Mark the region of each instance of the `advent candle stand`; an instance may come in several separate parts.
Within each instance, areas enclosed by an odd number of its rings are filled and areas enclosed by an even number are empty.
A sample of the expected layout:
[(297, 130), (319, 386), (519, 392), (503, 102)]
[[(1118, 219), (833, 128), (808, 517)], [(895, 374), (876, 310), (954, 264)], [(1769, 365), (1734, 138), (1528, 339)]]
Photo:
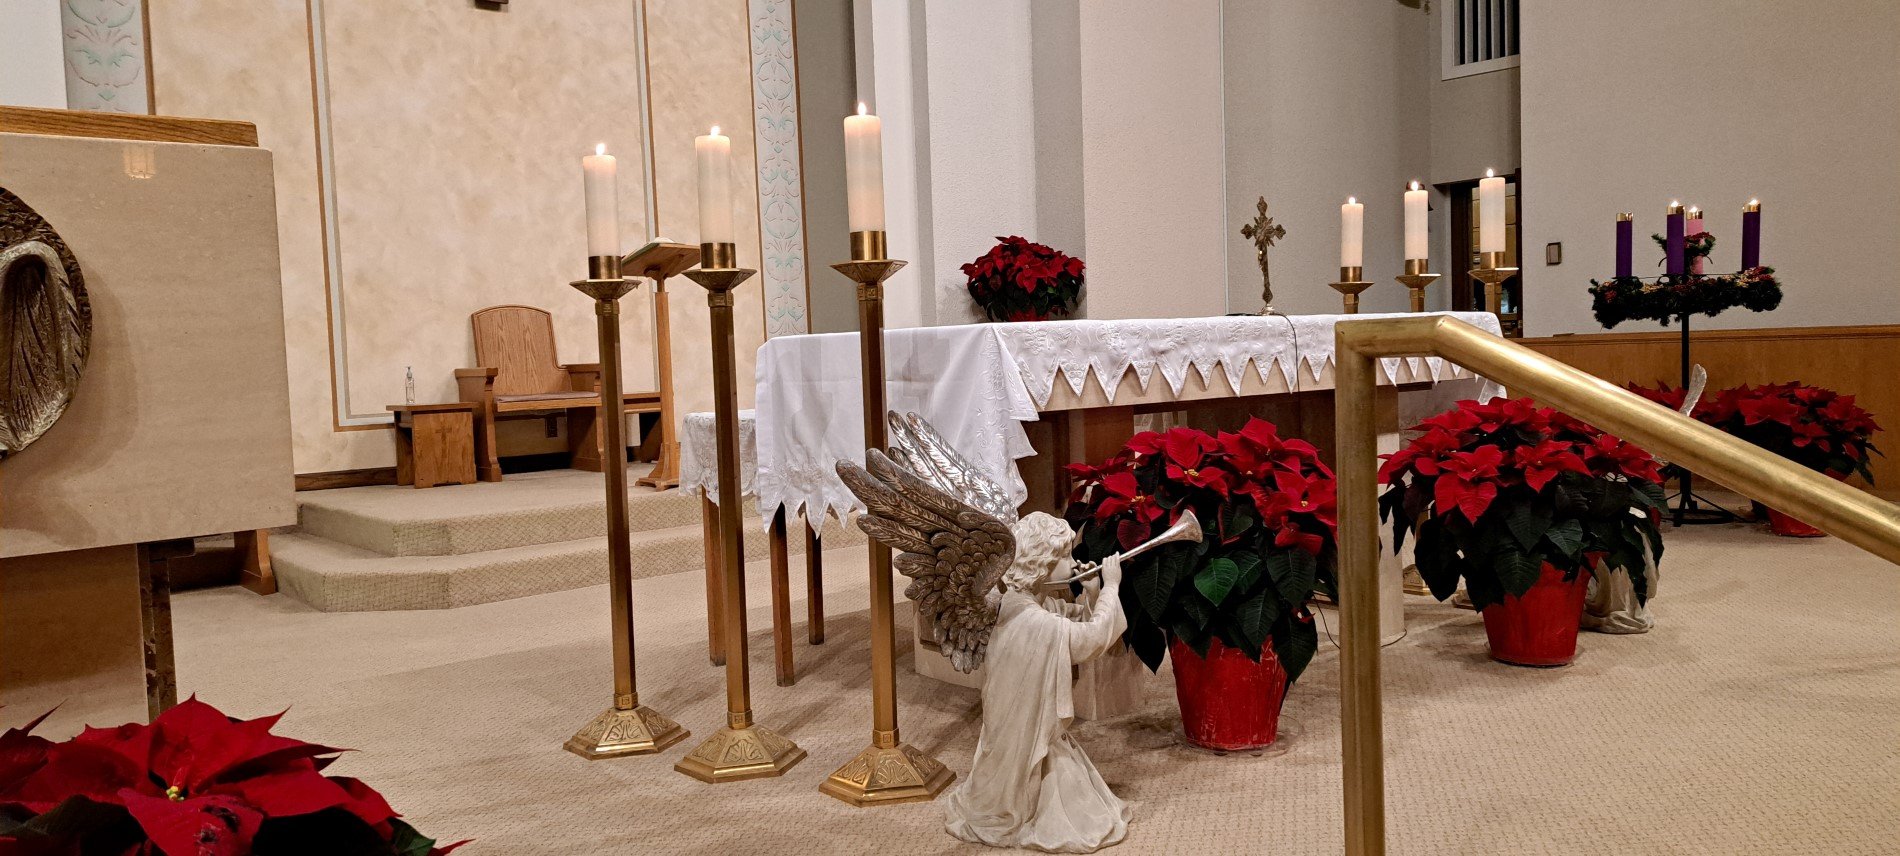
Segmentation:
[[(1694, 475), (1687, 467), (1677, 466), (1679, 490), (1676, 505), (1670, 514), (1676, 526), (1717, 524), (1731, 522), (1738, 518), (1736, 514), (1711, 502), (1704, 506), (1694, 491)], [(1679, 388), (1686, 391), (1690, 383), (1693, 364), (1691, 357), (1690, 313), (1684, 312), (1679, 317), (1680, 336), (1679, 355)], [(1692, 274), (1685, 274), (1683, 280), (1701, 278)]]

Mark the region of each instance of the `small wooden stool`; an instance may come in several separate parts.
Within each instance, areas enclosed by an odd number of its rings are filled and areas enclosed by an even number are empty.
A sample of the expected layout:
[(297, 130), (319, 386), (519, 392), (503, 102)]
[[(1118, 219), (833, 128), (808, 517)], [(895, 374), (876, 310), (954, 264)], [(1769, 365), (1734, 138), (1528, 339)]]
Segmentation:
[[(702, 502), (710, 660), (716, 665), (724, 665), (723, 626), (723, 583), (719, 574), (720, 558), (717, 503), (711, 497), (717, 486), (716, 426), (713, 412), (688, 413), (682, 425), (679, 490), (700, 495)], [(792, 686), (796, 681), (789, 600), (789, 550), (786, 512), (781, 508), (775, 514), (769, 532), (771, 586), (776, 678), (778, 686)], [(815, 645), (824, 642), (824, 616), (822, 570), (822, 542), (817, 530), (804, 525), (808, 602), (808, 643)], [(741, 501), (755, 495), (756, 453), (754, 410), (741, 410), (740, 414)]]
[(446, 484), (474, 484), (476, 479), (474, 435), (473, 431), (475, 402), (451, 402), (435, 404), (390, 405), (387, 409), (396, 414), (397, 483), (421, 489)]

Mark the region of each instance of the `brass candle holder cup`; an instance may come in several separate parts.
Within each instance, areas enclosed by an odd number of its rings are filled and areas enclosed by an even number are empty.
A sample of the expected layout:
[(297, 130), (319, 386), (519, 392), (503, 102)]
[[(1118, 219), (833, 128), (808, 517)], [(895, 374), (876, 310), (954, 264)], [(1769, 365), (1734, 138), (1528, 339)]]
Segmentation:
[(1342, 294), (1345, 314), (1357, 314), (1359, 310), (1359, 295), (1374, 284), (1364, 280), (1363, 266), (1341, 266), (1340, 271), (1340, 280), (1330, 284), (1332, 288)]
[(1409, 289), (1410, 311), (1416, 313), (1425, 311), (1425, 292), (1441, 275), (1429, 272), (1429, 259), (1409, 259), (1404, 262), (1404, 273), (1395, 279)]
[(1502, 283), (1519, 272), (1519, 268), (1504, 266), (1505, 253), (1498, 251), (1480, 253), (1480, 266), (1469, 271), (1469, 276), (1485, 285), (1486, 311), (1496, 315), (1501, 315)]
[(718, 503), (718, 535), (721, 545), (727, 689), (727, 725), (700, 744), (675, 766), (675, 770), (710, 784), (779, 776), (806, 757), (806, 752), (791, 741), (755, 723), (750, 704), (742, 536), (738, 406), (736, 382), (732, 292), (757, 271), (736, 268), (736, 247), (730, 243), (707, 243), (700, 246), (701, 267), (683, 274), (706, 289), (710, 317), (714, 378)]
[(619, 299), (635, 287), (634, 281), (621, 277), (618, 256), (594, 256), (589, 259), (589, 278), (570, 283), (573, 287), (595, 300), (601, 368), (599, 429), (603, 453), (609, 557), (614, 696), (613, 705), (564, 743), (567, 750), (591, 760), (659, 752), (690, 734), (674, 721), (639, 703), (635, 675), (635, 643), (631, 612), (631, 571), (624, 427), (622, 411)]
[[(891, 549), (873, 540), (869, 545), (873, 724), (872, 745), (834, 772), (820, 787), (821, 792), (855, 806), (889, 805), (932, 800), (954, 779), (954, 773), (931, 756), (900, 741), (897, 723), (895, 692), (893, 589)], [(867, 449), (886, 446), (886, 401), (883, 337), (883, 282), (906, 265), (905, 261), (888, 259), (886, 232), (880, 230), (851, 232), (852, 260), (832, 266), (857, 285), (862, 372), (864, 437)]]

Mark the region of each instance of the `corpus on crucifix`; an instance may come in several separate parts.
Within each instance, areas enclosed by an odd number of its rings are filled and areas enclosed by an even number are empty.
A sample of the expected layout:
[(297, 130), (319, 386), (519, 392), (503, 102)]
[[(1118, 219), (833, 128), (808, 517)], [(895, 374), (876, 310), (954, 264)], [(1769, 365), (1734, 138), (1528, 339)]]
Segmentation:
[(1258, 201), (1256, 218), (1242, 227), (1240, 231), (1243, 237), (1251, 240), (1256, 248), (1256, 255), (1263, 277), (1263, 314), (1273, 314), (1271, 283), (1270, 279), (1268, 249), (1279, 239), (1285, 236), (1286, 230), (1268, 215), (1268, 204), (1263, 195)]

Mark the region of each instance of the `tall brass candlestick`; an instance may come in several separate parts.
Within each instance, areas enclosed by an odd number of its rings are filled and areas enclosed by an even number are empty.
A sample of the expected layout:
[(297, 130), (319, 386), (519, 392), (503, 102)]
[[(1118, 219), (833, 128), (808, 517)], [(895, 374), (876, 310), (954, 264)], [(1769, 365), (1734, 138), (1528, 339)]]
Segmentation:
[(725, 640), (728, 723), (676, 764), (675, 770), (706, 782), (720, 783), (781, 775), (805, 757), (806, 752), (791, 741), (754, 723), (750, 702), (742, 538), (738, 400), (736, 390), (732, 291), (757, 271), (736, 268), (736, 249), (733, 243), (707, 243), (700, 246), (701, 267), (684, 274), (707, 290), (713, 352), (720, 558), (724, 586)]
[(605, 482), (609, 559), (614, 692), (614, 704), (565, 742), (565, 749), (590, 760), (659, 752), (690, 734), (675, 722), (639, 703), (635, 678), (635, 644), (631, 610), (631, 567), (620, 350), (619, 299), (634, 287), (634, 281), (621, 277), (617, 256), (594, 256), (589, 259), (589, 278), (570, 284), (595, 300), (601, 369), (599, 425)]
[[(872, 539), (869, 548), (873, 725), (872, 745), (829, 776), (820, 791), (855, 806), (887, 805), (932, 800), (954, 779), (954, 773), (929, 755), (899, 740), (895, 694), (893, 590), (891, 549)], [(867, 449), (886, 446), (886, 403), (883, 331), (883, 282), (907, 264), (903, 261), (888, 259), (885, 231), (857, 231), (851, 234), (852, 261), (832, 265), (858, 286), (864, 434)]]
[(1333, 289), (1341, 293), (1343, 297), (1343, 310), (1345, 314), (1357, 314), (1359, 310), (1359, 294), (1374, 284), (1364, 280), (1363, 266), (1341, 266), (1340, 271), (1340, 280), (1330, 284)]
[(1425, 292), (1441, 275), (1429, 272), (1429, 259), (1410, 259), (1405, 261), (1405, 273), (1397, 277), (1397, 281), (1406, 286), (1410, 293), (1410, 311), (1417, 313), (1425, 311)]
[(1486, 312), (1501, 316), (1502, 282), (1519, 272), (1519, 267), (1504, 267), (1505, 253), (1500, 251), (1480, 253), (1480, 266), (1469, 271), (1469, 276), (1485, 285)]

